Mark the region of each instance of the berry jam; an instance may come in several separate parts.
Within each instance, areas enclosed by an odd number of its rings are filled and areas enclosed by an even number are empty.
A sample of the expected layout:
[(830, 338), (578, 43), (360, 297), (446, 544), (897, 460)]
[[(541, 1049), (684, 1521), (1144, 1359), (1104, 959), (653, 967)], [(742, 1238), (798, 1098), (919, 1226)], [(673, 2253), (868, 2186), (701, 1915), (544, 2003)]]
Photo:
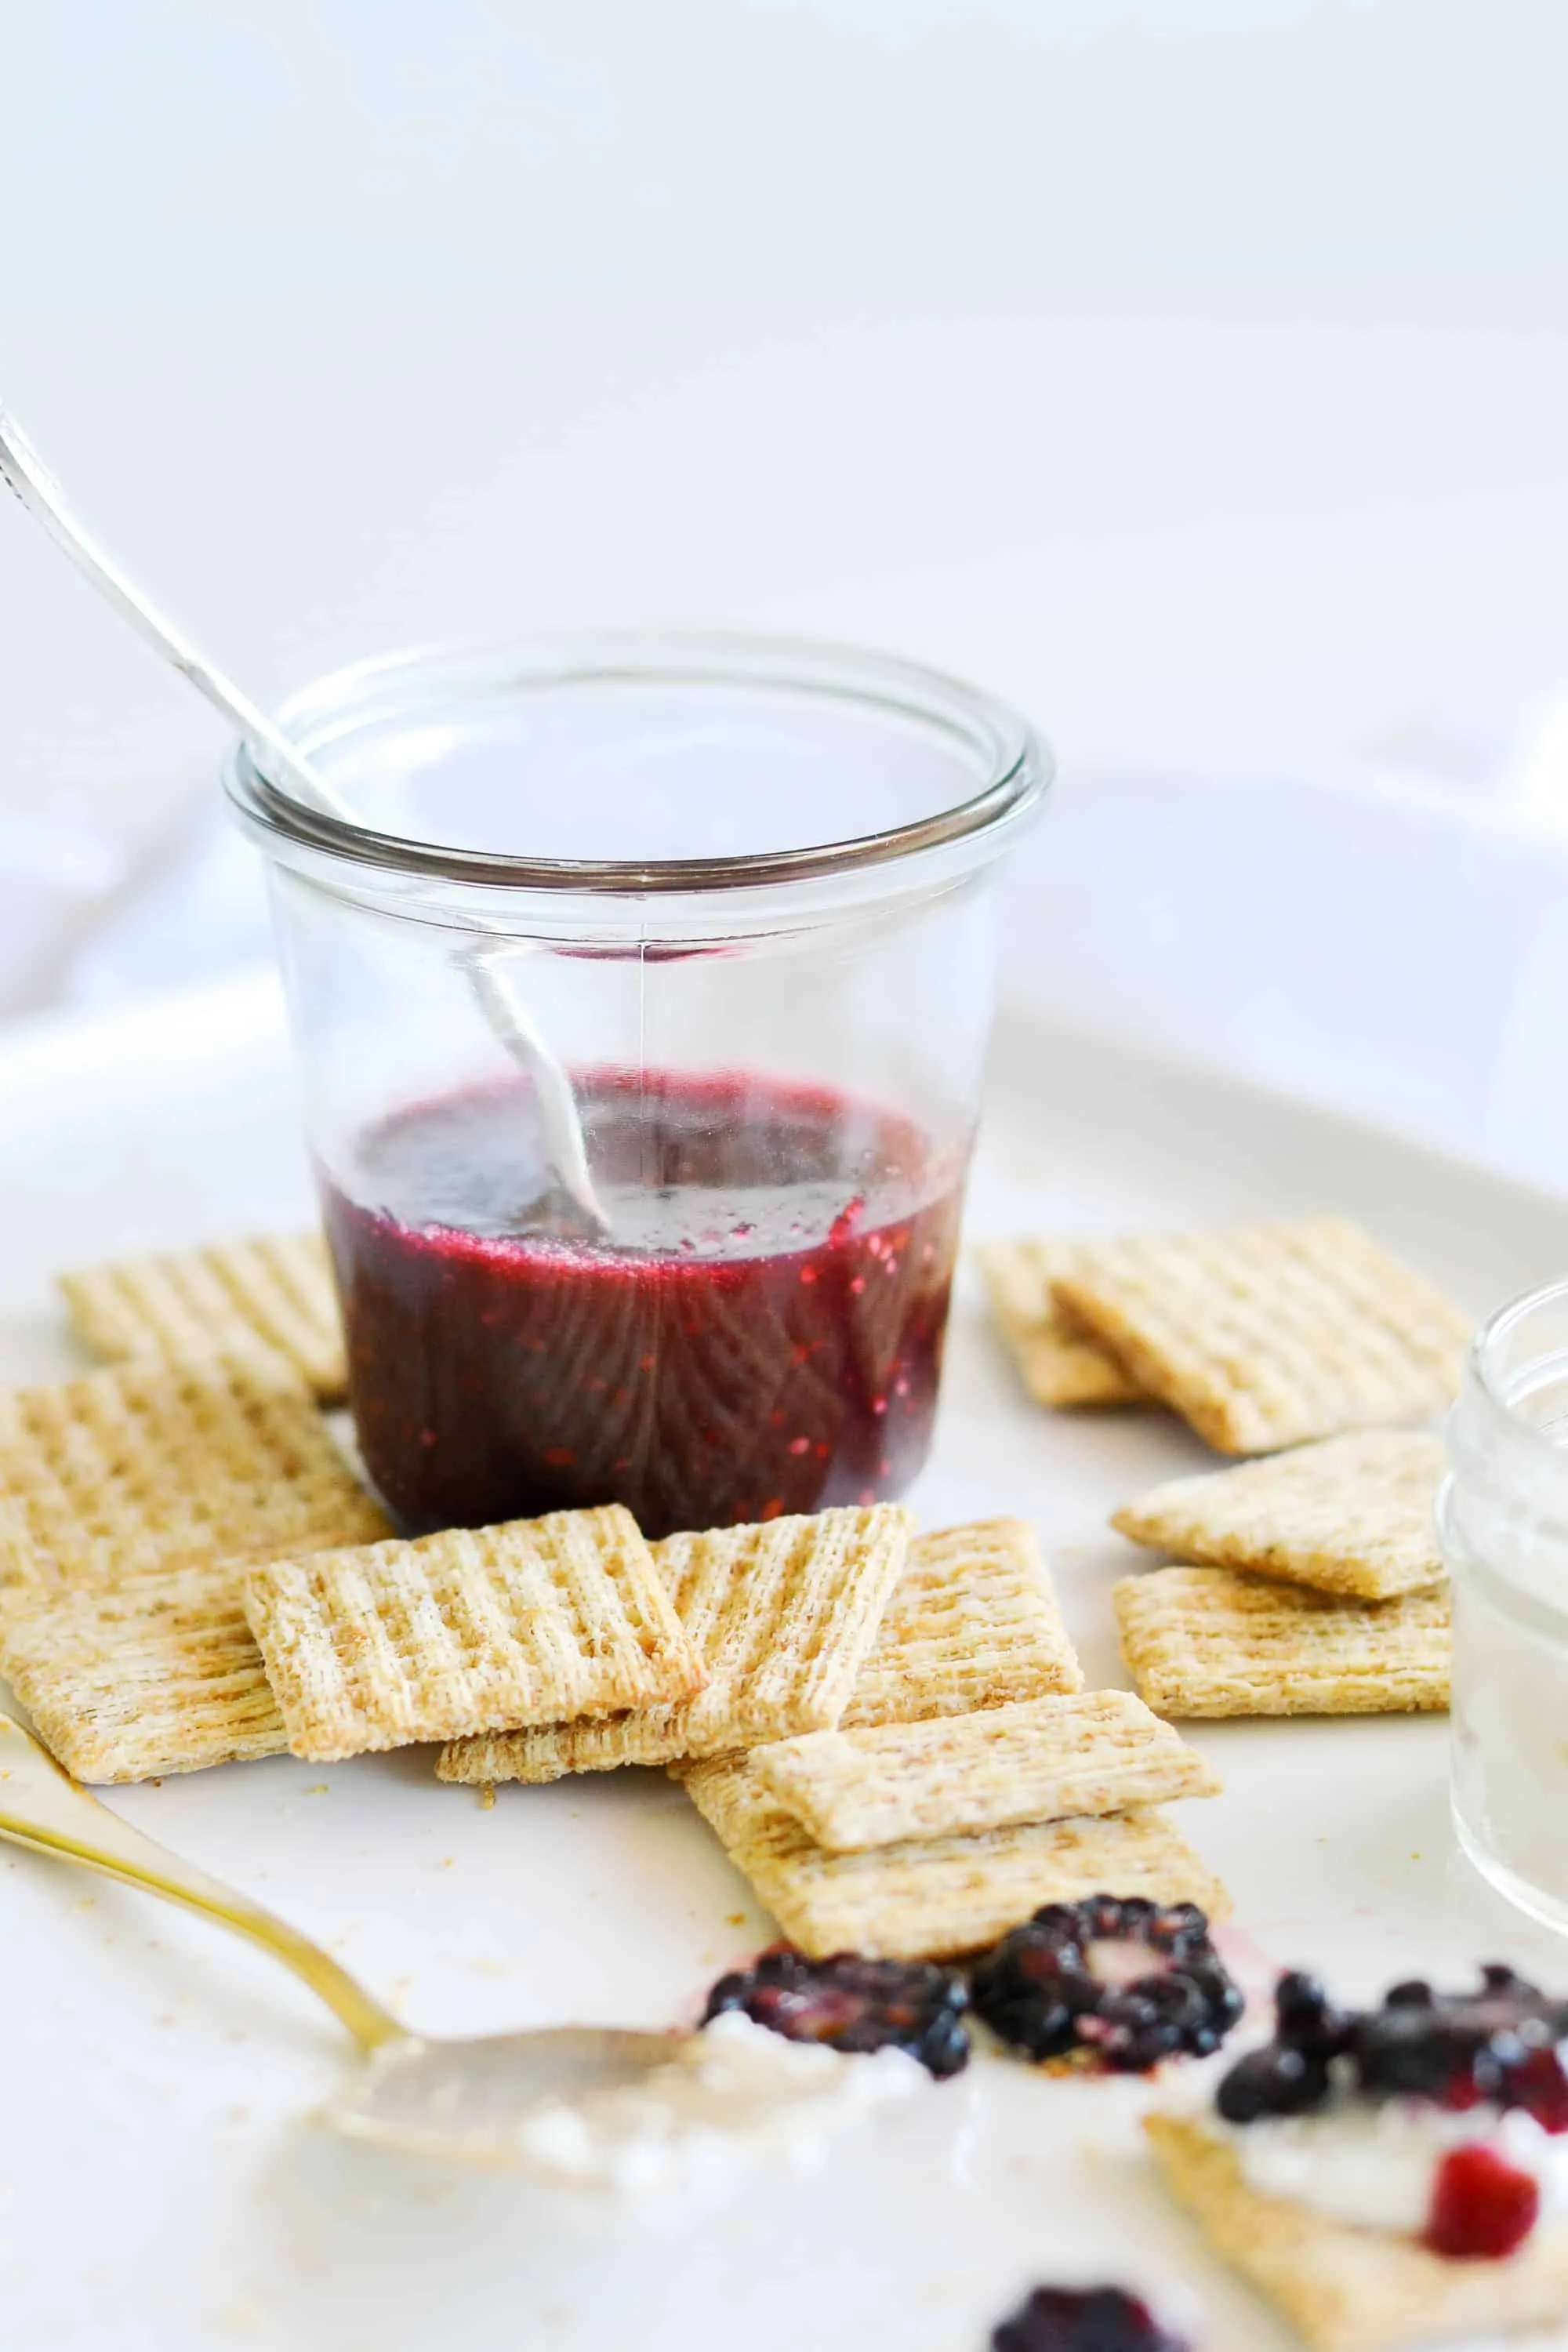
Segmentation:
[(607, 1070), (576, 1075), (574, 1084), (609, 1236), (595, 1235), (549, 1174), (531, 1092), (521, 1079), (412, 1107), (360, 1138), (347, 1190), (324, 1182), (326, 1221), (345, 1315), (353, 1414), (369, 1475), (404, 1526), (416, 1532), (616, 1501), (626, 1503), (648, 1536), (897, 1496), (923, 1465), (934, 1414), (961, 1202), (955, 1170), (936, 1171), (910, 1124), (836, 1093), (730, 1073), (700, 1078)]

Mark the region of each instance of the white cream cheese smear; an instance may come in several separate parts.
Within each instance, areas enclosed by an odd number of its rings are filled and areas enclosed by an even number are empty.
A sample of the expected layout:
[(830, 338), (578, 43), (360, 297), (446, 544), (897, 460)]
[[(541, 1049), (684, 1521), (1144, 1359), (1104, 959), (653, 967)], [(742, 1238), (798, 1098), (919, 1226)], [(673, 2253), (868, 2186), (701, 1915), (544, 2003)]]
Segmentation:
[(870, 2115), (906, 2103), (932, 2085), (920, 2063), (896, 2049), (847, 2056), (823, 2045), (794, 2042), (756, 2024), (739, 2011), (722, 2013), (681, 2047), (673, 2060), (632, 2086), (543, 2103), (524, 2118), (518, 2134), (519, 2151), (529, 2167), (565, 2182), (634, 2197), (675, 2193), (720, 2194), (741, 2174), (767, 2160), (806, 2169), (822, 2162), (832, 2144)]
[(1301, 2116), (1265, 2118), (1245, 2126), (1228, 2126), (1211, 2116), (1209, 2123), (1233, 2150), (1247, 2184), (1260, 2193), (1299, 2202), (1347, 2223), (1416, 2237), (1427, 2227), (1436, 2167), (1447, 2153), (1458, 2147), (1483, 2144), (1541, 2185), (1541, 2221), (1568, 2217), (1568, 2135), (1548, 2135), (1528, 2112), (1481, 2105), (1454, 2113), (1420, 2101), (1392, 2100), (1374, 2104), (1350, 2102)]

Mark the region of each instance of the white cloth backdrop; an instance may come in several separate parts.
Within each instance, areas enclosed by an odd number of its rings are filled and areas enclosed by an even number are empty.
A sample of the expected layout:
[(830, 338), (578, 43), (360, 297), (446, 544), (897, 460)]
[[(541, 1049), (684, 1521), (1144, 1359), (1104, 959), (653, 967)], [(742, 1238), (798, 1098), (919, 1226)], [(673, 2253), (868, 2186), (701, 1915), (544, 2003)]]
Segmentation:
[[(265, 700), (346, 659), (430, 638), (603, 622), (777, 628), (879, 644), (969, 675), (1022, 704), (1058, 740), (1064, 782), (1014, 890), (1010, 985), (1109, 1034), (1137, 1033), (1565, 1186), (1563, 725), (1551, 697), (1568, 685), (1568, 181), (1560, 170), (1568, 16), (1557, 0), (1434, 11), (1428, 0), (1184, 0), (1180, 10), (1077, 0), (826, 0), (820, 8), (603, 0), (579, 10), (468, 0), (426, 12), (312, 0), (88, 1), (16, 13), (0, 81), (0, 217), (12, 224), (0, 295), (3, 388), (102, 531)], [(8, 506), (0, 512), (0, 1014), (178, 985), (263, 951), (258, 893), (214, 809), (216, 728)]]

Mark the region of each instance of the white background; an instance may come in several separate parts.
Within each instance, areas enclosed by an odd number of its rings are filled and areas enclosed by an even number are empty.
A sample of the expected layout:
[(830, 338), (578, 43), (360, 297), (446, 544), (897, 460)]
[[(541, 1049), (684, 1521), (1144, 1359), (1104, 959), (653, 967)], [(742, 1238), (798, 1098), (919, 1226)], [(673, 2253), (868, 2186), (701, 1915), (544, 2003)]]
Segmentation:
[[(0, 383), (89, 515), (262, 698), (360, 653), (435, 635), (606, 621), (676, 621), (840, 633), (940, 661), (1016, 698), (1063, 750), (1062, 824), (1040, 835), (1037, 985), (1058, 1004), (1147, 1030), (1556, 1181), (1568, 1143), (1552, 1117), (1558, 989), (1535, 950), (1556, 929), (1555, 900), (1515, 918), (1507, 877), (1476, 895), (1477, 853), (1447, 815), (1508, 793), (1568, 655), (1568, 188), (1561, 152), (1568, 16), (1546, 0), (452, 0), (435, 7), (353, 0), (10, 0), (0, 81)], [(254, 909), (211, 868), (135, 906), (209, 788), (221, 731), (9, 508), (0, 519), (0, 980), (11, 1008), (160, 983), (255, 950)], [(1358, 786), (1376, 772), (1425, 796), (1375, 856), (1342, 837), (1340, 802), (1280, 803), (1282, 774)], [(1153, 845), (1107, 772), (1237, 778), (1246, 800), (1202, 814), (1179, 790)], [(1207, 945), (1245, 904), (1280, 962)], [(132, 918), (83, 961), (81, 938), (129, 897)], [(1237, 806), (1292, 810), (1254, 840)]]

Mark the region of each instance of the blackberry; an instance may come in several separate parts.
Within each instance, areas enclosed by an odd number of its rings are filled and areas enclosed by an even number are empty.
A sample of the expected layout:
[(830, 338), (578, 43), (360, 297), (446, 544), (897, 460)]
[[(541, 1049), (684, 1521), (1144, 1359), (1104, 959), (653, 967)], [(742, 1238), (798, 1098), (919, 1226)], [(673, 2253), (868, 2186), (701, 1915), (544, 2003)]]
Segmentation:
[(1100, 1895), (1072, 1904), (1047, 1904), (984, 1956), (972, 1969), (971, 1987), (975, 2011), (1000, 2038), (1037, 2061), (1087, 2048), (1110, 2071), (1144, 2072), (1174, 2054), (1206, 2055), (1219, 2045), (1242, 2011), (1242, 1998), (1213, 1948), (1205, 1915), (1193, 1905), (1161, 1906), (1148, 1900)]
[(1568, 2001), (1554, 2000), (1500, 1963), (1487, 1967), (1475, 1992), (1447, 1994), (1416, 1979), (1394, 1986), (1377, 2009), (1351, 2013), (1336, 2011), (1315, 1979), (1295, 1971), (1279, 1979), (1275, 2041), (1246, 2055), (1226, 2074), (1216, 2094), (1217, 2111), (1233, 2124), (1307, 2112), (1328, 2097), (1332, 2061), (1345, 2060), (1353, 2087), (1367, 2098), (1412, 2097), (1461, 2111), (1483, 2102), (1525, 2109), (1550, 2133), (1568, 2131)]
[(1309, 2112), (1326, 2102), (1331, 2082), (1326, 2063), (1277, 2042), (1248, 2053), (1228, 2070), (1218, 2087), (1215, 2099), (1217, 2111), (1227, 2122), (1245, 2125), (1270, 2116), (1294, 2116)]
[(1472, 1993), (1432, 1993), (1421, 2002), (1409, 1998), (1414, 1987), (1395, 1987), (1399, 1997), (1354, 2019), (1347, 2044), (1359, 2087), (1369, 2095), (1421, 2097), (1459, 2111), (1483, 2101), (1526, 2109), (1550, 2132), (1568, 2130), (1568, 2074), (1563, 2067), (1568, 2033), (1568, 2001), (1554, 2000), (1500, 1963), (1484, 1969), (1481, 1985)]
[(1311, 2111), (1326, 2102), (1331, 2089), (1330, 2062), (1343, 2052), (1358, 2021), (1332, 2005), (1320, 1979), (1306, 1972), (1293, 1969), (1279, 1978), (1275, 1995), (1276, 2030), (1273, 2041), (1243, 2055), (1226, 2074), (1216, 2091), (1215, 2106), (1226, 2121), (1247, 2125), (1268, 2116), (1299, 2116)]
[(1308, 2059), (1323, 2063), (1344, 2050), (1352, 2021), (1350, 2016), (1333, 2008), (1319, 1979), (1301, 1971), (1289, 1971), (1279, 1979), (1275, 1996), (1277, 2042)]
[(998, 2326), (992, 2337), (993, 2352), (1191, 2352), (1187, 2343), (1161, 2326), (1145, 2303), (1113, 2286), (1085, 2290), (1037, 2288), (1014, 2315)]
[(969, 2036), (963, 2016), (970, 1997), (961, 1977), (931, 1963), (903, 1963), (842, 1953), (816, 1962), (788, 1948), (763, 1953), (751, 1968), (726, 1975), (710, 1991), (703, 2023), (727, 2011), (742, 2010), (753, 2021), (794, 2041), (822, 2043), (846, 2054), (867, 2053), (892, 2046), (917, 2059), (937, 2079), (953, 2076), (967, 2064)]

